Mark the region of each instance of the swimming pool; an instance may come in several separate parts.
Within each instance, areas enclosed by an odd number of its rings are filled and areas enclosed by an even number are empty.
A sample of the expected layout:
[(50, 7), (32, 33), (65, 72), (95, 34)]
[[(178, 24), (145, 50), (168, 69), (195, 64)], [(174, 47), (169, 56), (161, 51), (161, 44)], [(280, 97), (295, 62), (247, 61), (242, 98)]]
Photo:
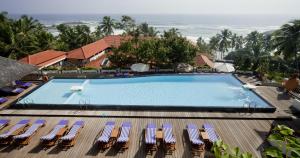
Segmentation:
[[(269, 104), (262, 98), (252, 91), (242, 87), (242, 83), (230, 74), (199, 74), (197, 75), (168, 75), (150, 76), (127, 78), (99, 79), (54, 79), (45, 84), (17, 102), (16, 106), (25, 106), (37, 108), (60, 108), (79, 107), (106, 108), (149, 109), (159, 109), (170, 108), (193, 110), (214, 110), (219, 109), (223, 110), (238, 109), (244, 109), (254, 108), (259, 111), (275, 111), (274, 107)], [(83, 87), (83, 91), (74, 92), (69, 89), (74, 85)]]

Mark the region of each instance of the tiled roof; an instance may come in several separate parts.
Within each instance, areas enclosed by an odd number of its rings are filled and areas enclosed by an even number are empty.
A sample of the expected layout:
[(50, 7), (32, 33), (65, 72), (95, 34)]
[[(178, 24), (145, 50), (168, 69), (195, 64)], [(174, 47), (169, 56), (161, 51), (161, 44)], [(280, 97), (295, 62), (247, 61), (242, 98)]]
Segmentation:
[(131, 39), (133, 37), (129, 36), (113, 35), (108, 35), (110, 36), (106, 36), (103, 38), (106, 42), (106, 43), (112, 47), (118, 47), (122, 44), (120, 43)]
[(28, 64), (35, 65), (39, 67), (46, 67), (56, 63), (65, 59), (66, 57), (66, 52), (51, 50), (47, 50), (45, 51), (30, 55), (19, 60), (20, 62)]
[(87, 59), (98, 53), (103, 51), (110, 47), (106, 42), (104, 39), (102, 39), (95, 42), (89, 44), (77, 49), (73, 50), (69, 52), (67, 58), (78, 59)]
[(202, 54), (198, 55), (195, 57), (195, 62), (197, 66), (205, 66), (206, 65), (212, 68), (214, 67), (214, 63), (206, 56)]
[(98, 68), (102, 67), (101, 66), (100, 64), (103, 62), (106, 57), (106, 55), (103, 55), (97, 59), (90, 62), (86, 64), (85, 63), (85, 67)]

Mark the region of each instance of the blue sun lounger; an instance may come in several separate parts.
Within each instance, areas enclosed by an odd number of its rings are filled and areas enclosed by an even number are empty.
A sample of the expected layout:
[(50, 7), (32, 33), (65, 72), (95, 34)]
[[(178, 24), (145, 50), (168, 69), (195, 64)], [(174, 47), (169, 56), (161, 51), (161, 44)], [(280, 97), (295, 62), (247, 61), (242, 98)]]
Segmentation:
[(60, 122), (56, 125), (55, 126), (47, 135), (41, 137), (40, 139), (43, 145), (44, 144), (46, 146), (51, 146), (55, 145), (55, 144), (59, 138), (63, 136), (66, 131), (67, 130), (69, 121), (67, 120), (60, 120)]
[(8, 144), (12, 143), (13, 139), (13, 136), (21, 134), (25, 128), (26, 127), (29, 125), (30, 120), (29, 119), (25, 119), (20, 121), (8, 130), (2, 134), (0, 136), (0, 144)]
[(132, 126), (130, 122), (123, 122), (122, 126), (120, 130), (120, 132), (121, 130), (120, 135), (117, 140), (117, 144), (122, 147), (120, 148), (122, 149), (127, 149), (129, 144), (129, 140), (130, 140), (129, 138), (131, 129), (131, 125)]
[(25, 90), (22, 88), (15, 88), (7, 86), (8, 87), (4, 87), (0, 88), (0, 95), (7, 96), (12, 95), (16, 95), (21, 93)]
[(4, 97), (1, 97), (0, 100), (0, 104), (5, 103), (7, 100), (8, 102), (8, 99)]
[(0, 129), (1, 129), (8, 125), (10, 121), (11, 120), (5, 119), (1, 119), (0, 122)]
[(40, 119), (38, 120), (36, 120), (25, 132), (25, 133), (18, 135), (14, 136), (13, 138), (15, 142), (21, 145), (27, 145), (32, 137), (41, 127), (45, 126), (46, 120)]
[(166, 152), (168, 153), (172, 153), (175, 149), (176, 140), (174, 135), (173, 133), (173, 129), (171, 124), (169, 123), (164, 123), (163, 126), (163, 138), (165, 146)]
[(203, 125), (204, 130), (207, 134), (210, 142), (213, 143), (219, 140), (220, 139), (216, 132), (215, 131), (214, 127), (213, 126), (213, 125), (206, 123), (204, 124)]
[(84, 126), (84, 121), (80, 120), (81, 121), (76, 121), (73, 125), (69, 132), (68, 133), (68, 134), (62, 137), (61, 136), (62, 144), (63, 146), (67, 147), (74, 146), (75, 144), (75, 140), (79, 133), (80, 129), (82, 129)]
[(200, 155), (202, 151), (206, 150), (205, 149), (205, 145), (204, 143), (200, 138), (200, 134), (199, 130), (195, 124), (188, 124), (187, 126), (187, 130), (190, 142), (191, 142), (192, 150), (192, 154), (195, 155)]
[(147, 126), (145, 134), (145, 139), (146, 149), (148, 152), (149, 153), (152, 155), (152, 151), (156, 151), (157, 150), (156, 139), (156, 131), (157, 129), (155, 124), (149, 123)]
[(103, 149), (105, 149), (111, 147), (113, 144), (113, 142), (111, 138), (111, 135), (115, 127), (115, 122), (111, 122), (111, 121), (106, 123), (104, 129), (102, 131), (100, 136), (97, 140), (98, 143), (100, 148)]
[(28, 88), (33, 84), (30, 82), (25, 82), (18, 80), (17, 79), (14, 83), (18, 86), (24, 88)]

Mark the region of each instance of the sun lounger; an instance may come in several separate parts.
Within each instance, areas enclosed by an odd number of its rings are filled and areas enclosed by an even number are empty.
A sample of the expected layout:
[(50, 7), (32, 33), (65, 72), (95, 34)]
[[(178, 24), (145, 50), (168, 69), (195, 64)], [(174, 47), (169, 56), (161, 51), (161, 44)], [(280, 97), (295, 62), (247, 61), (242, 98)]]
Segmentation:
[(157, 150), (156, 139), (156, 125), (154, 124), (148, 124), (146, 129), (145, 136), (145, 141), (147, 153), (150, 153), (152, 156), (152, 152)]
[(27, 145), (30, 141), (30, 140), (35, 133), (42, 127), (45, 126), (46, 121), (41, 119), (37, 120), (31, 125), (32, 126), (28, 128), (25, 133), (18, 135), (14, 136), (13, 138), (16, 143), (22, 145)]
[(208, 136), (210, 142), (213, 143), (219, 140), (220, 139), (216, 132), (215, 131), (213, 125), (206, 123), (203, 125), (203, 127)]
[(9, 87), (3, 87), (1, 88), (0, 89), (0, 95), (7, 96), (12, 95), (16, 95), (21, 93), (25, 90), (23, 88), (19, 88)]
[(24, 129), (29, 125), (30, 120), (26, 119), (19, 121), (18, 123), (2, 134), (0, 136), (0, 144), (8, 144), (12, 143), (13, 137), (13, 136), (18, 135), (22, 133), (23, 133)]
[(118, 144), (121, 148), (123, 150), (127, 149), (129, 145), (129, 140), (131, 139), (129, 139), (131, 128), (131, 123), (129, 122), (125, 122), (122, 125), (121, 129), (120, 127), (120, 135), (117, 140), (117, 146)]
[(25, 82), (18, 80), (13, 83), (17, 84), (15, 85), (23, 88), (28, 88), (33, 84), (30, 82)]
[(40, 138), (42, 144), (44, 144), (46, 146), (51, 146), (55, 145), (55, 144), (59, 138), (63, 136), (67, 130), (69, 121), (67, 120), (62, 120), (49, 132), (50, 133)]
[(8, 99), (4, 97), (1, 97), (0, 100), (0, 104), (5, 103), (7, 100), (8, 102)]
[(107, 122), (104, 128), (101, 133), (100, 137), (97, 139), (97, 143), (98, 143), (100, 148), (102, 149), (106, 149), (112, 146), (114, 142), (112, 138), (111, 140), (111, 135), (115, 127), (115, 122)]
[(192, 152), (193, 155), (201, 155), (202, 152), (205, 151), (205, 147), (204, 142), (200, 139), (200, 135), (199, 130), (195, 124), (188, 124), (187, 126), (187, 130), (190, 142), (191, 142)]
[(163, 124), (163, 134), (164, 148), (165, 146), (166, 153), (168, 153), (172, 154), (172, 153), (175, 149), (176, 140), (174, 135), (173, 134), (173, 129), (171, 124), (167, 123)]
[(10, 120), (6, 119), (1, 119), (0, 122), (0, 130), (5, 127), (9, 124)]
[(76, 121), (73, 125), (71, 129), (70, 130), (67, 135), (64, 136), (60, 139), (62, 140), (61, 144), (65, 147), (70, 147), (75, 145), (75, 141), (79, 133), (80, 129), (84, 127), (84, 121)]

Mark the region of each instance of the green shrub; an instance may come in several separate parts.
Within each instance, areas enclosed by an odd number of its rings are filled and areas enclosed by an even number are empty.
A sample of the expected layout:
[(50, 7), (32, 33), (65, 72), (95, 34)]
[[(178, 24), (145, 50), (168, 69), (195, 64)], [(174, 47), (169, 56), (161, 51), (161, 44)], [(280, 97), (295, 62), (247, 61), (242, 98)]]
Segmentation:
[(243, 153), (242, 153), (238, 147), (232, 148), (234, 149), (228, 148), (230, 147), (221, 140), (217, 140), (213, 145), (212, 149), (211, 149), (214, 154), (215, 157), (218, 158), (252, 158), (252, 154), (247, 152)]

